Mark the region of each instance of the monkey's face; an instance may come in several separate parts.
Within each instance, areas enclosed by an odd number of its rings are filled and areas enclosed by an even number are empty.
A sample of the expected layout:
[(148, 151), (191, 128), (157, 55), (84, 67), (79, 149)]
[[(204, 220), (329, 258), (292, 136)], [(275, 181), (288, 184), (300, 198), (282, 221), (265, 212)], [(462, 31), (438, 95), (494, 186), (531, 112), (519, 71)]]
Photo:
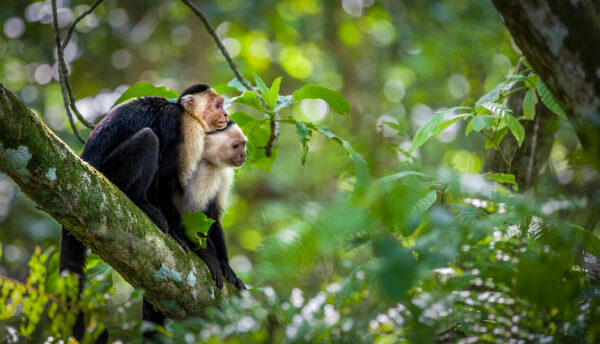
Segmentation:
[(246, 148), (247, 138), (236, 124), (232, 124), (230, 127), (222, 131), (205, 136), (205, 150), (203, 154), (203, 158), (218, 166), (229, 167), (241, 167), (244, 163), (246, 159)]
[(228, 114), (224, 108), (224, 98), (211, 89), (210, 89), (201, 93), (185, 96), (183, 98), (183, 105), (186, 112), (198, 120), (202, 123), (206, 131), (212, 131), (223, 128), (227, 125), (229, 118)]

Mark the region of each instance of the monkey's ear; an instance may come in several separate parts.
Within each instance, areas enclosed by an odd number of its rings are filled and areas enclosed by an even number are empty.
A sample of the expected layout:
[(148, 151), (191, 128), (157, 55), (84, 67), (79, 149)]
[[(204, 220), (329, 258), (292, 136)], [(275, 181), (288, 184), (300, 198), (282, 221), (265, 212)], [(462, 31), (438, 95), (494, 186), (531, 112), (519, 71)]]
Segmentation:
[(183, 107), (185, 111), (189, 113), (193, 113), (194, 111), (195, 102), (194, 101), (194, 97), (191, 95), (183, 95), (185, 96), (181, 96), (179, 100), (180, 103)]

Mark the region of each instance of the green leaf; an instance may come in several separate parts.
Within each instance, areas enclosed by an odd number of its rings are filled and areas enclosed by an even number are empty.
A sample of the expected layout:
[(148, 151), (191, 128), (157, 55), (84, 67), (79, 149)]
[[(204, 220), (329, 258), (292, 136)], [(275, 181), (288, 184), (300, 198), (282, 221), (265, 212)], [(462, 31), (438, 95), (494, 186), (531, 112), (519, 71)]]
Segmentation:
[(350, 109), (349, 103), (342, 95), (337, 92), (322, 86), (314, 84), (308, 84), (297, 90), (293, 94), (293, 98), (294, 102), (296, 102), (305, 99), (322, 99), (327, 102), (333, 111), (341, 115), (345, 115), (349, 113)]
[(312, 136), (312, 131), (307, 127), (305, 123), (301, 122), (296, 122), (295, 126), (296, 128), (296, 132), (298, 135), (303, 148), (303, 151), (301, 159), (301, 162), (304, 166), (308, 152), (308, 146), (307, 144), (310, 139), (311, 134)]
[(197, 247), (206, 248), (206, 237), (211, 226), (215, 221), (209, 218), (202, 212), (192, 212), (189, 210), (185, 210), (182, 221), (183, 226), (185, 235), (189, 240), (197, 245)]
[(491, 180), (506, 184), (510, 184), (515, 185), (515, 189), (518, 190), (518, 185), (516, 181), (515, 176), (512, 174), (498, 173), (492, 173), (488, 174), (485, 174), (484, 177)]
[(517, 140), (519, 147), (521, 146), (524, 140), (525, 134), (525, 130), (523, 126), (521, 124), (518, 119), (511, 115), (507, 115), (502, 118), (502, 120), (507, 126), (508, 127), (515, 138)]
[(249, 123), (255, 121), (253, 117), (246, 113), (237, 111), (231, 115), (230, 114), (230, 119), (236, 123), (241, 129)]
[[(408, 153), (411, 153), (428, 141), (431, 137), (439, 135), (444, 130), (459, 120), (472, 116), (472, 114), (464, 114), (452, 115), (452, 112), (456, 110), (456, 108), (451, 109), (446, 109), (438, 112), (422, 127), (416, 133), (411, 147)], [(449, 116), (454, 116), (454, 117), (444, 120)]]
[(275, 108), (275, 105), (278, 98), (280, 85), (282, 78), (283, 77), (279, 77), (274, 80), (272, 85), (269, 91), (266, 99), (267, 107), (272, 110)]
[(472, 119), (471, 124), (472, 130), (476, 132), (480, 132), (481, 130), (488, 129), (492, 128), (493, 124), (493, 119), (491, 116), (487, 115), (484, 115), (480, 116), (476, 116)]
[(126, 90), (117, 100), (112, 107), (113, 107), (126, 101), (133, 98), (138, 98), (144, 96), (157, 96), (167, 98), (179, 98), (179, 93), (164, 86), (156, 86), (150, 83), (146, 82), (140, 82), (135, 84)]
[(544, 83), (541, 78), (539, 78), (536, 85), (537, 91), (540, 97), (543, 104), (549, 109), (560, 117), (562, 118), (566, 118), (566, 115), (560, 105), (558, 104), (550, 91)]
[(476, 102), (475, 106), (475, 110), (478, 115), (483, 108), (483, 104), (490, 103), (494, 103), (500, 100), (502, 91), (508, 90), (518, 81), (506, 81), (501, 83), (489, 92), (483, 96)]
[(426, 142), (433, 136), (437, 134), (439, 126), (443, 121), (443, 114), (435, 114), (423, 127), (419, 128), (413, 139), (412, 145), (409, 151), (411, 153)]
[(257, 87), (259, 91), (263, 97), (267, 97), (268, 91), (268, 89), (266, 85), (259, 75), (255, 73), (254, 76)]
[(234, 99), (233, 102), (253, 107), (259, 110), (261, 110), (262, 103), (260, 99), (256, 93), (252, 91), (246, 90), (242, 95)]
[(485, 110), (489, 111), (490, 113), (498, 117), (502, 117), (508, 114), (512, 113), (512, 110), (505, 106), (504, 105), (492, 102), (488, 102), (490, 103), (483, 103), (479, 105), (481, 110), (477, 113), (481, 114), (486, 111)]
[(525, 119), (529, 120), (533, 120), (535, 117), (535, 108), (538, 101), (536, 93), (537, 92), (533, 89), (529, 89), (525, 96), (523, 100), (523, 112)]
[(424, 197), (423, 198), (416, 202), (411, 211), (411, 216), (418, 216), (420, 215), (432, 206), (435, 202), (437, 198), (437, 194), (436, 191), (431, 191)]

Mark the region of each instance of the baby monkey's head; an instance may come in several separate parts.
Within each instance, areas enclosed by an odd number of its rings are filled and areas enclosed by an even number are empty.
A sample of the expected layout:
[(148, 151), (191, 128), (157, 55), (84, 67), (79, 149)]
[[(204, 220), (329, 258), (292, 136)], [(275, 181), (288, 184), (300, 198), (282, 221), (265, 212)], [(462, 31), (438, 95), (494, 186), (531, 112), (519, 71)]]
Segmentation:
[(210, 133), (205, 136), (205, 146), (203, 155), (203, 159), (219, 167), (241, 167), (244, 163), (246, 159), (246, 144), (248, 140), (247, 138), (237, 124), (232, 121), (230, 121), (223, 129)]

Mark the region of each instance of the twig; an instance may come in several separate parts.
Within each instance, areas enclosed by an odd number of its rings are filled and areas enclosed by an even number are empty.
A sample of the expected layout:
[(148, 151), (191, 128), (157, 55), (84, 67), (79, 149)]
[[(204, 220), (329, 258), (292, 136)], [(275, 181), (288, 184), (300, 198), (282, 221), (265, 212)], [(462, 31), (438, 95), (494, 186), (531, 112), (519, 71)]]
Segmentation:
[(234, 73), (236, 77), (247, 89), (252, 91), (253, 89), (250, 84), (246, 81), (239, 71), (225, 47), (218, 36), (215, 30), (209, 22), (204, 14), (187, 0), (181, 0), (197, 15), (204, 25), (206, 29), (213, 38), (220, 51), (227, 61), (230, 67)]
[(65, 74), (63, 62), (64, 60), (63, 52), (60, 39), (59, 29), (57, 17), (57, 11), (56, 0), (51, 0), (52, 7), (53, 21), (53, 25), (55, 32), (55, 42), (57, 50), (57, 60), (59, 75), (59, 83), (61, 87), (61, 92), (63, 96), (63, 100), (67, 114), (68, 119), (73, 132), (77, 139), (83, 143), (85, 143), (85, 139), (84, 141), (79, 134), (78, 130), (73, 120), (73, 116), (71, 112), (69, 101), (64, 81), (65, 81)]
[(103, 0), (96, 0), (96, 1), (89, 9), (85, 11), (77, 17), (71, 25), (69, 29), (66, 37), (63, 41), (62, 44), (62, 48), (65, 49), (69, 41), (76, 26), (81, 20), (92, 12)]
[(480, 135), (481, 134), (485, 137), (492, 142), (497, 149), (505, 163), (506, 163), (508, 168), (508, 172), (510, 172), (511, 168), (511, 163), (508, 159), (501, 147), (501, 146), (496, 143), (490, 136), (486, 134), (482, 131), (480, 131)]
[(530, 156), (528, 164), (527, 172), (526, 177), (526, 183), (527, 187), (529, 187), (531, 182), (533, 171), (535, 157), (535, 153), (537, 144), (537, 139), (539, 127), (539, 117), (541, 116), (537, 115), (539, 116), (535, 116), (535, 120), (534, 124), (532, 141), (531, 146)]
[[(185, 4), (197, 15), (204, 25), (206, 29), (212, 37), (220, 51), (225, 58), (239, 82), (248, 90), (252, 91), (253, 89), (251, 85), (244, 78), (239, 71), (236, 65), (214, 29), (204, 14), (187, 0), (181, 0)], [(277, 114), (270, 114), (270, 135), (268, 143), (264, 150), (267, 157), (271, 157), (274, 145), (278, 138), (279, 134), (279, 124), (277, 121)], [(267, 106), (265, 101), (261, 95), (257, 93), (259, 98), (265, 107)]]

